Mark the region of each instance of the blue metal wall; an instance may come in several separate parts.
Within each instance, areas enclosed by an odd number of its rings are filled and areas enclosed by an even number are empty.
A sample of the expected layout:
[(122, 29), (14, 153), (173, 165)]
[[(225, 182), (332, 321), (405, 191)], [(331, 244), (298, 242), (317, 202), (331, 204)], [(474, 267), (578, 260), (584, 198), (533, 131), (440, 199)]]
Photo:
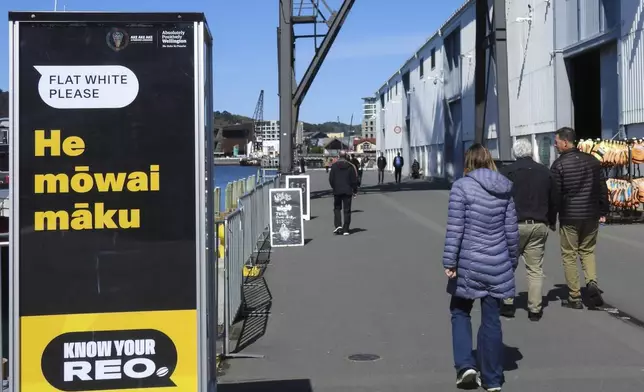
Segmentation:
[(611, 31), (618, 27), (619, 22), (620, 0), (566, 0), (566, 46), (571, 46), (597, 36)]

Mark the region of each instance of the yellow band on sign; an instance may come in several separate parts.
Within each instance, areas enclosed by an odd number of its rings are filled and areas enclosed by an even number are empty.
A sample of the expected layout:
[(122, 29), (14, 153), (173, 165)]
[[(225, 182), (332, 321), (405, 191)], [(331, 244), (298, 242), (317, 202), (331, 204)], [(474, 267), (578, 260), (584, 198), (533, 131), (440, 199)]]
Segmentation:
[(147, 392), (196, 391), (198, 386), (197, 363), (197, 314), (195, 310), (164, 311), (86, 314), (21, 317), (21, 380), (22, 390), (32, 392), (50, 392), (54, 390), (67, 391), (90, 391), (137, 392), (143, 389)]

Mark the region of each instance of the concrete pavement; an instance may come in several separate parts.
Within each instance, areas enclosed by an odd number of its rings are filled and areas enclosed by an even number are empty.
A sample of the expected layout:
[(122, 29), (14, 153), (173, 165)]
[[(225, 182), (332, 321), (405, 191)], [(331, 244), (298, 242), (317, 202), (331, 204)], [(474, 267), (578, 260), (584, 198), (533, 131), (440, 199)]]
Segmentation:
[[(424, 182), (368, 187), (376, 183), (376, 173), (365, 172), (366, 192), (353, 201), (353, 236), (337, 237), (332, 234), (332, 205), (324, 172), (312, 172), (312, 189), (317, 197), (312, 200), (312, 220), (306, 223), (305, 236), (309, 241), (305, 247), (273, 250), (265, 278), (273, 297), (271, 312), (264, 335), (240, 352), (266, 355), (261, 359), (231, 359), (225, 362), (220, 379), (219, 392), (289, 391), (298, 392), (455, 391), (448, 302), (441, 262), (448, 191)], [(545, 265), (546, 279), (544, 287), (548, 302), (543, 319), (537, 323), (528, 322), (526, 309), (518, 309), (516, 318), (503, 321), (506, 350), (506, 381), (504, 391), (620, 392), (642, 390), (644, 386), (644, 330), (635, 323), (623, 321), (604, 311), (579, 311), (562, 308), (559, 302), (563, 280), (557, 236), (553, 234), (548, 242)], [(602, 227), (598, 254), (599, 284), (606, 292), (606, 300), (631, 316), (644, 319), (644, 268), (642, 254), (644, 226)], [(525, 307), (525, 270), (521, 267), (517, 270), (518, 306)], [(380, 358), (374, 361), (355, 362), (348, 358), (355, 354), (373, 354)], [(473, 312), (473, 328), (478, 328), (478, 305)]]

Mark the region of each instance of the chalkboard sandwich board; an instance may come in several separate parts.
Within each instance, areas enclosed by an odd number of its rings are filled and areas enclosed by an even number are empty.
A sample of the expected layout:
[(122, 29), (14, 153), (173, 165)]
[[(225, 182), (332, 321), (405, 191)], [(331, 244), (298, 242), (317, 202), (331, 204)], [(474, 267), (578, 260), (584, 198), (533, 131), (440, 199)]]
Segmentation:
[(270, 190), (270, 231), (271, 247), (304, 246), (304, 241), (302, 207), (302, 188), (278, 188)]
[(287, 175), (286, 178), (286, 188), (298, 188), (302, 189), (302, 215), (304, 220), (310, 220), (311, 215), (310, 210), (310, 175)]

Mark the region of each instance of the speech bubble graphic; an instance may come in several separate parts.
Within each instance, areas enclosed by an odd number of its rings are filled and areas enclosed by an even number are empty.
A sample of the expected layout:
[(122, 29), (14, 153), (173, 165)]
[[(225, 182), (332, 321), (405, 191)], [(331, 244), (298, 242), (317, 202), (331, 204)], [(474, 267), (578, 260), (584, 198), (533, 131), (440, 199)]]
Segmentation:
[(116, 109), (126, 107), (136, 99), (139, 89), (139, 82), (135, 74), (128, 68), (116, 65), (90, 65), (86, 66), (33, 66), (41, 75), (38, 85), (38, 89), (41, 99), (48, 105), (57, 109)]
[(58, 390), (67, 392), (88, 391), (177, 387), (171, 378), (178, 362), (178, 353), (174, 342), (162, 331), (151, 329), (135, 330), (92, 331), (72, 332), (62, 334), (51, 340), (42, 353), (41, 364), (42, 373), (49, 384)]

